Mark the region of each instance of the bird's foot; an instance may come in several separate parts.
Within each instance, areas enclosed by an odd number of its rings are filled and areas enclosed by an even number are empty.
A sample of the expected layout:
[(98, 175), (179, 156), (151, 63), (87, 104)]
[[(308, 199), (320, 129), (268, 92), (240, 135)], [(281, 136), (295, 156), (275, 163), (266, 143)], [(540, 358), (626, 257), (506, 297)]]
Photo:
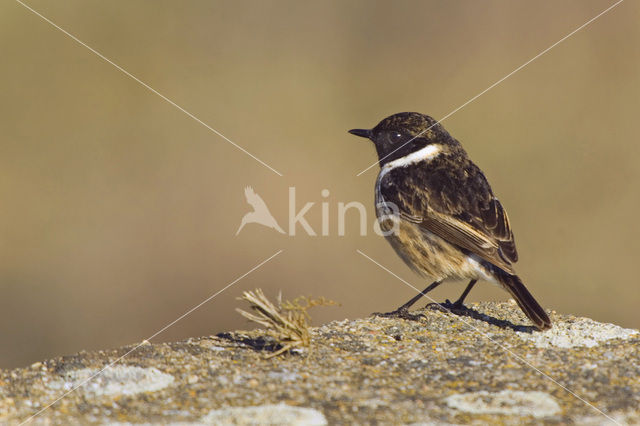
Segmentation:
[(448, 298), (442, 303), (430, 303), (426, 305), (426, 308), (440, 311), (445, 313), (449, 312), (460, 315), (461, 314), (465, 314), (468, 310), (468, 308), (464, 306), (464, 304), (458, 301), (452, 303)]
[(418, 321), (422, 318), (426, 318), (424, 314), (414, 314), (410, 313), (408, 309), (399, 308), (393, 311), (385, 313), (376, 312), (371, 315), (374, 316), (388, 318), (396, 318), (414, 321)]

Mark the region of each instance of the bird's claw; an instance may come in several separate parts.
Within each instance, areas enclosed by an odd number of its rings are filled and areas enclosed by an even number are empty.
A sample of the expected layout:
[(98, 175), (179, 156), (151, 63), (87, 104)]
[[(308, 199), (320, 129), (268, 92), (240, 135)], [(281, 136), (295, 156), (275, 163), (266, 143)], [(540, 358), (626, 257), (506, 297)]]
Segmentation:
[(426, 308), (436, 310), (447, 313), (448, 312), (460, 314), (466, 312), (467, 310), (463, 303), (458, 302), (452, 303), (448, 298), (442, 303), (430, 303), (426, 305)]

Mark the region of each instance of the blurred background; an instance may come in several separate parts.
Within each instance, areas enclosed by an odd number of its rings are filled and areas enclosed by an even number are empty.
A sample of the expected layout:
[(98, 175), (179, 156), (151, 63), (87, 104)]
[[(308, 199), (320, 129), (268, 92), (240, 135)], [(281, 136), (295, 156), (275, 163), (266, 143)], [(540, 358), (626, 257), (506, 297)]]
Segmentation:
[[(280, 1), (79, 1), (53, 2), (30, 0), (29, 5), (282, 173), (281, 178), (15, 2), (0, 3), (0, 368), (10, 368), (85, 349), (110, 348), (141, 341), (281, 249), (285, 251), (158, 336), (154, 341), (170, 341), (251, 326), (235, 311), (241, 291), (261, 287), (270, 296), (322, 295), (343, 305), (311, 311), (316, 323), (392, 310), (416, 292), (355, 252), (358, 248), (422, 290), (425, 283), (404, 265), (384, 239), (372, 233), (374, 183), (378, 166), (356, 178), (356, 174), (377, 160), (372, 145), (347, 133), (348, 128), (373, 126), (383, 117), (401, 111), (420, 111), (439, 119), (612, 4), (613, 0), (512, 2), (506, 1), (350, 1), (316, 2)], [(544, 308), (639, 328), (640, 291), (635, 268), (640, 256), (640, 229), (637, 218), (640, 201), (640, 119), (640, 2), (625, 2), (443, 122), (485, 172), (511, 217), (521, 258), (517, 270)], [(295, 238), (252, 223), (235, 236), (242, 216), (251, 210), (242, 192), (249, 184), (261, 195), (283, 228), (288, 226), (288, 188), (295, 185), (297, 208), (314, 201), (306, 220), (320, 234), (322, 201), (329, 203), (330, 236), (308, 236), (299, 226)], [(345, 237), (337, 237), (337, 204), (356, 200), (367, 205), (367, 236), (360, 237), (357, 214), (350, 213)], [(507, 300), (507, 293), (485, 283), (472, 291), (469, 300)], [(441, 286), (432, 296), (439, 300), (458, 297), (463, 284)]]

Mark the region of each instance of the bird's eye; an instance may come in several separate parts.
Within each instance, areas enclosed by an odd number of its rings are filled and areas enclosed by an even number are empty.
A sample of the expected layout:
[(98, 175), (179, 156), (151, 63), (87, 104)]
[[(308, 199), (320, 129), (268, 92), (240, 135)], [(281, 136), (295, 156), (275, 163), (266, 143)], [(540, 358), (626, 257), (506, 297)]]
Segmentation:
[(394, 138), (399, 139), (402, 137), (402, 134), (398, 132), (397, 132), (393, 134)]

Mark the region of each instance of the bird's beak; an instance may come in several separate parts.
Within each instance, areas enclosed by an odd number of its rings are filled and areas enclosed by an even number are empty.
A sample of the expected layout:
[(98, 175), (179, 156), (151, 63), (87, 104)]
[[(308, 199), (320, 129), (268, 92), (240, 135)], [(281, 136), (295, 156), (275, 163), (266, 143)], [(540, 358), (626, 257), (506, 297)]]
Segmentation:
[(349, 134), (350, 133), (357, 136), (366, 138), (370, 138), (371, 136), (371, 130), (369, 129), (353, 129), (349, 130)]

